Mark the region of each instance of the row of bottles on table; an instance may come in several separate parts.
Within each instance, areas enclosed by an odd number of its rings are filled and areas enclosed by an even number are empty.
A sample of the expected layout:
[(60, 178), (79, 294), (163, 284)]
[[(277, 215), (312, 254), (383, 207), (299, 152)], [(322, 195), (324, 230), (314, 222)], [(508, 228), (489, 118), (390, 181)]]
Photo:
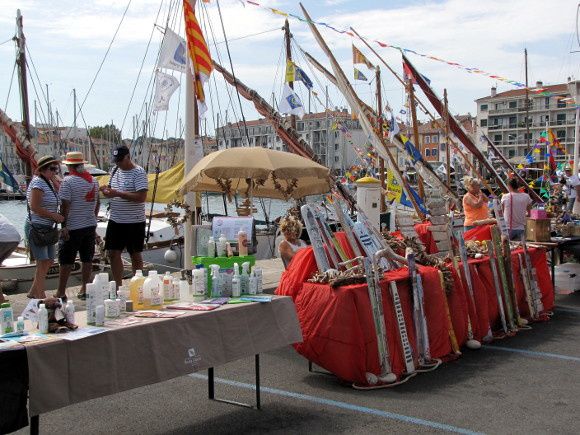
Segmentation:
[[(49, 326), (48, 317), (48, 311), (44, 303), (39, 304), (39, 309), (37, 313), (38, 327), (39, 332), (44, 334), (48, 333)], [(72, 300), (68, 300), (62, 307), (64, 314), (65, 318), (68, 323), (75, 324), (75, 309), (74, 304)], [(17, 332), (22, 333), (24, 332), (24, 321), (22, 317), (18, 317), (17, 328)]]
[(228, 271), (222, 271), (219, 265), (215, 264), (210, 265), (211, 275), (211, 288), (210, 297), (220, 297), (224, 296), (239, 297), (243, 294), (255, 295), (262, 292), (263, 281), (262, 280), (262, 269), (256, 266), (250, 273), (250, 262), (242, 262), (241, 274), (238, 262), (233, 265), (233, 274)]
[[(223, 257), (227, 256), (229, 257), (233, 256), (233, 251), (229, 242), (224, 234), (221, 234), (216, 243), (214, 236), (209, 237), (207, 248), (207, 257)], [(241, 229), (238, 233), (237, 241), (238, 243), (238, 255), (242, 257), (248, 255), (248, 244), (247, 233)]]

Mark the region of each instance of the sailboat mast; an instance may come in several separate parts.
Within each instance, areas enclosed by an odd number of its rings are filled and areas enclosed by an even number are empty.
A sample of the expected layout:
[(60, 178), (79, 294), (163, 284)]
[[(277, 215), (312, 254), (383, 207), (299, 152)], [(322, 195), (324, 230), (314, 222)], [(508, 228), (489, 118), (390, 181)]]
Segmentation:
[[(25, 37), (23, 31), (23, 18), (19, 9), (17, 9), (17, 16), (16, 20), (17, 28), (17, 35), (18, 51), (17, 62), (19, 74), (19, 79), (22, 110), (22, 123), (26, 140), (30, 141), (31, 139), (30, 123), (29, 110), (26, 67), (25, 46)], [(25, 161), (25, 173), (27, 185), (29, 183), (32, 177), (32, 166), (30, 160)]]
[[(376, 65), (375, 72), (376, 89), (377, 107), (377, 129), (382, 136), (383, 129), (383, 120), (381, 115), (382, 111), (381, 79), (380, 67)], [(381, 186), (381, 195), (380, 212), (385, 214), (386, 210), (386, 206), (384, 194), (386, 188), (385, 181), (385, 163), (383, 158), (379, 156), (378, 158), (379, 162), (379, 178)]]
[[(448, 116), (446, 116), (445, 121), (445, 132), (446, 154), (446, 163), (447, 185), (450, 189), (451, 185), (450, 164), (450, 157), (449, 134), (449, 123)], [(447, 91), (445, 87), (444, 92), (444, 99), (445, 113), (448, 113), (448, 106)], [(458, 181), (456, 178), (456, 184)], [(457, 176), (457, 171), (456, 174)]]
[[(286, 69), (291, 61), (292, 63), (291, 42), (291, 38), (292, 36), (290, 32), (289, 22), (286, 18), (284, 26), (284, 34), (286, 53)], [(290, 119), (291, 128), (296, 129), (296, 116), (291, 114)], [(291, 89), (294, 89), (294, 84), (293, 80), (288, 80), (288, 84)]]
[(525, 67), (525, 104), (526, 114), (525, 118), (526, 128), (526, 155), (530, 150), (530, 135), (529, 114), (530, 104), (529, 98), (528, 75), (528, 63), (527, 48), (524, 49)]
[[(409, 98), (409, 103), (411, 112), (413, 127), (413, 133), (414, 143), (423, 156), (422, 148), (419, 141), (418, 124), (416, 112), (416, 108), (414, 90), (412, 77), (408, 81), (407, 86)], [(418, 189), (418, 193), (421, 199), (425, 199), (424, 187), (424, 183), (421, 175), (417, 172)]]

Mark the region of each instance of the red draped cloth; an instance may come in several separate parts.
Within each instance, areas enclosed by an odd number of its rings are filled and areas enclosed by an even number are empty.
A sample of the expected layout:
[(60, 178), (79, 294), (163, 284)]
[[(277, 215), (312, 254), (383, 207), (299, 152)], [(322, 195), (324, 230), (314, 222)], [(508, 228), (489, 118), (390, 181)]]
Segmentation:
[[(282, 275), (276, 294), (289, 295), (294, 299), (303, 335), (303, 342), (295, 345), (296, 350), (304, 357), (347, 381), (366, 384), (365, 372), (379, 374), (379, 362), (376, 333), (366, 284), (350, 285), (332, 289), (329, 285), (304, 282), (317, 270), (312, 248), (308, 247), (297, 252), (286, 271)], [(467, 342), (467, 323), (469, 314), (475, 338), (481, 340), (491, 326), (492, 332), (500, 329), (497, 298), (488, 259), (484, 258), (479, 260), (468, 260), (473, 282), (474, 300), (472, 304), (462, 277), (453, 272), (454, 286), (447, 300), (454, 332), (460, 346)], [(397, 329), (396, 319), (388, 286), (391, 281), (396, 281), (411, 347), (415, 348), (415, 333), (412, 314), (412, 299), (407, 268), (385, 272), (381, 285), (388, 344), (393, 373), (400, 374), (404, 371), (404, 360)], [(439, 272), (436, 268), (419, 266), (419, 273), (423, 279), (425, 312), (428, 328), (431, 356), (437, 358), (444, 358), (452, 353), (444, 294), (440, 283)], [(536, 269), (545, 310), (553, 309), (554, 295), (544, 249), (530, 249), (531, 262)], [(523, 318), (529, 315), (517, 255), (519, 251), (513, 251), (512, 256), (513, 273), (520, 311)], [(344, 235), (337, 234), (338, 239), (345, 249), (350, 250)], [(348, 256), (355, 256), (351, 250)]]

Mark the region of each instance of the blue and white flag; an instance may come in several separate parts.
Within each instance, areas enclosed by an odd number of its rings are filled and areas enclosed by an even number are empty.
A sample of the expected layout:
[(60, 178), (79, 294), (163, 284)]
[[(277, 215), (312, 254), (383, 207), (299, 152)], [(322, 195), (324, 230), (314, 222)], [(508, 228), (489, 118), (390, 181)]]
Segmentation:
[(354, 79), (357, 80), (364, 81), (368, 81), (368, 80), (364, 74), (359, 70), (355, 67), (354, 70)]
[(304, 107), (301, 101), (296, 93), (285, 83), (283, 94), (280, 102), (278, 108), (280, 113), (295, 115), (299, 116), (301, 119), (305, 113)]
[(186, 65), (187, 47), (184, 39), (170, 29), (166, 28), (159, 56), (158, 67), (170, 69), (184, 73), (186, 72)]

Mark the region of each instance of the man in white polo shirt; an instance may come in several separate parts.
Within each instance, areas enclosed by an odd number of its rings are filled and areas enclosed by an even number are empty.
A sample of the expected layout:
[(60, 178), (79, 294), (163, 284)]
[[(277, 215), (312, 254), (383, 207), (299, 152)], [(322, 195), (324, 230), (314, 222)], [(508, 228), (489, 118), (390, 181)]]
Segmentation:
[(86, 284), (91, 281), (92, 263), (95, 248), (97, 219), (99, 208), (98, 183), (84, 168), (85, 161), (82, 152), (68, 152), (63, 162), (67, 167), (69, 175), (65, 176), (61, 184), (59, 192), (61, 201), (61, 213), (65, 219), (62, 225), (62, 229), (58, 255), (60, 265), (58, 290), (55, 297), (66, 297), (66, 288), (71, 271), (78, 252), (82, 265), (82, 284), (77, 297), (82, 300), (86, 299)]
[(111, 199), (110, 206), (110, 215), (105, 237), (105, 248), (109, 253), (113, 276), (118, 286), (122, 285), (123, 265), (121, 255), (124, 249), (130, 254), (133, 272), (143, 269), (142, 253), (144, 245), (146, 227), (145, 222), (145, 203), (148, 187), (147, 175), (144, 169), (131, 161), (129, 147), (119, 145), (113, 153), (114, 161), (116, 165), (111, 174), (109, 185), (101, 187), (101, 191), (106, 197)]

